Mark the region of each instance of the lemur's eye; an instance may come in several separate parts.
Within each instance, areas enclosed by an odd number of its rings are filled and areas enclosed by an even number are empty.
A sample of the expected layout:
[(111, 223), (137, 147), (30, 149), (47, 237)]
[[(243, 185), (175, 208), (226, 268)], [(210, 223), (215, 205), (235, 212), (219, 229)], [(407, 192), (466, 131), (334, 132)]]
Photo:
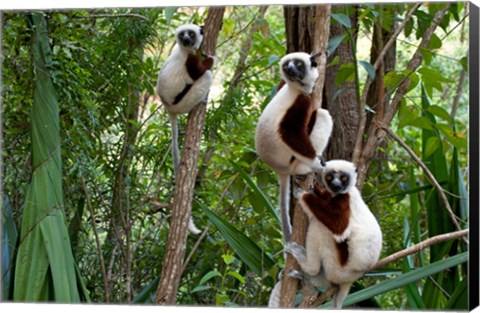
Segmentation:
[(346, 182), (348, 180), (348, 176), (346, 175), (342, 175), (341, 177), (341, 181), (344, 182)]
[(183, 39), (184, 35), (183, 31), (182, 33), (181, 33), (178, 35), (179, 39)]
[(303, 62), (299, 61), (295, 61), (297, 62), (295, 64), (297, 68), (302, 68), (304, 66)]
[(327, 175), (326, 177), (327, 181), (331, 181), (333, 178), (333, 176), (331, 175)]
[(189, 37), (194, 38), (195, 36), (195, 32), (191, 31), (189, 33)]

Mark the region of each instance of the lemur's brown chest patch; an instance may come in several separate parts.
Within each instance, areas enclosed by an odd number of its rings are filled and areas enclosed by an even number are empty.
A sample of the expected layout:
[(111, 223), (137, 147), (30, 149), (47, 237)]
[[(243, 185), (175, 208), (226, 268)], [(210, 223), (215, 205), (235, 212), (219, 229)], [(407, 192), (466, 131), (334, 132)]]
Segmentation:
[(207, 57), (202, 61), (197, 55), (193, 54), (189, 54), (186, 61), (185, 65), (187, 69), (187, 71), (190, 77), (195, 81), (199, 79), (206, 71), (211, 69), (213, 67), (214, 59), (211, 57)]
[(340, 194), (334, 197), (333, 198), (326, 189), (322, 189), (317, 186), (316, 185), (314, 191), (303, 194), (303, 199), (315, 217), (329, 229), (333, 234), (340, 235), (344, 232), (348, 225), (351, 213), (349, 201), (349, 194)]
[(312, 125), (312, 115), (314, 115), (314, 109), (310, 97), (304, 94), (299, 94), (293, 103), (287, 111), (280, 122), (279, 131), (282, 140), (294, 151), (308, 158), (314, 159), (316, 157), (316, 153), (309, 136), (315, 121), (314, 119)]

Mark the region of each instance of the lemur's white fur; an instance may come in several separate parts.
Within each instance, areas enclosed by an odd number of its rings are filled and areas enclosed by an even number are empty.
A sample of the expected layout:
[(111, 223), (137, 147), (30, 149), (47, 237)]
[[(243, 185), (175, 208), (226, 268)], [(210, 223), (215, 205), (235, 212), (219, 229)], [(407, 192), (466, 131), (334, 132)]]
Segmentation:
[[(309, 225), (307, 233), (305, 248), (291, 241), (287, 244), (285, 251), (292, 254), (301, 266), (302, 271), (311, 276), (315, 276), (325, 288), (334, 284), (338, 285), (340, 289), (334, 297), (333, 307), (341, 308), (343, 302), (348, 293), (352, 283), (359, 278), (377, 262), (381, 251), (382, 243), (382, 234), (379, 224), (363, 200), (359, 191), (355, 186), (356, 178), (356, 172), (353, 163), (341, 160), (333, 160), (326, 163), (323, 174), (333, 170), (350, 173), (352, 178), (348, 190), (351, 214), (349, 219), (348, 232), (343, 239), (348, 245), (348, 259), (346, 264), (342, 266), (339, 262), (337, 252), (337, 243), (340, 238), (334, 238), (333, 233), (322, 223), (317, 219), (302, 198), (304, 191), (297, 194), (300, 204), (309, 218)], [(325, 181), (325, 174), (321, 178)]]
[[(195, 81), (188, 74), (185, 64), (189, 54), (196, 54), (203, 40), (203, 36), (201, 33), (201, 27), (193, 24), (179, 26), (176, 30), (176, 44), (172, 51), (171, 55), (167, 58), (159, 73), (157, 81), (157, 91), (166, 109), (170, 115), (184, 114), (189, 112), (196, 105), (203, 101), (206, 97), (213, 82), (213, 76), (211, 71), (207, 70), (202, 77)], [(177, 35), (186, 30), (193, 30), (196, 35), (196, 41), (194, 47), (186, 47), (182, 45)], [(182, 99), (179, 103), (173, 105), (175, 97), (184, 89), (187, 84), (193, 84), (190, 90)]]
[[(179, 26), (176, 30), (176, 44), (172, 51), (171, 55), (167, 58), (160, 71), (158, 76), (156, 90), (161, 99), (164, 106), (168, 113), (171, 124), (172, 134), (172, 153), (175, 177), (177, 172), (180, 160), (178, 144), (178, 120), (177, 115), (190, 112), (193, 107), (200, 103), (205, 102), (210, 88), (213, 82), (213, 76), (211, 70), (206, 70), (201, 77), (196, 80), (192, 79), (188, 72), (186, 64), (189, 54), (196, 55), (199, 48), (203, 40), (201, 27), (193, 24)], [(179, 34), (185, 31), (193, 31), (195, 35), (193, 46), (184, 46), (179, 38)], [(188, 227), (190, 232), (197, 234), (201, 232), (195, 225), (192, 218), (190, 218)], [(184, 91), (187, 85), (191, 85), (190, 89), (184, 94), (180, 101), (174, 103), (177, 96)]]
[[(295, 174), (304, 175), (316, 171), (321, 171), (322, 166), (319, 159), (327, 145), (333, 126), (332, 118), (327, 110), (320, 108), (311, 114), (316, 114), (316, 119), (308, 139), (316, 152), (314, 157), (306, 156), (300, 152), (295, 150), (285, 142), (280, 133), (280, 126), (284, 118), (300, 96), (309, 96), (319, 75), (316, 65), (311, 67), (312, 58), (308, 53), (298, 52), (285, 55), (280, 62), (281, 76), (286, 83), (277, 93), (263, 111), (257, 125), (255, 143), (257, 153), (262, 161), (268, 165), (279, 175), (280, 189), (280, 207), (282, 215), (282, 226), (285, 241), (289, 241), (291, 230), (288, 211), (289, 193), (289, 184), (290, 176)], [(293, 59), (302, 60), (306, 66), (306, 75), (299, 81), (293, 80), (285, 73), (284, 64), (290, 64)]]

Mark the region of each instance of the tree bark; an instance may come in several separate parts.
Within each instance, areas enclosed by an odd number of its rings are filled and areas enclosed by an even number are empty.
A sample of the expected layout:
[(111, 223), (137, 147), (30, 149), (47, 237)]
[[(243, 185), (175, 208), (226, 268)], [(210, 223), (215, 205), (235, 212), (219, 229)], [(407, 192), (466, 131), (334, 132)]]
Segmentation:
[[(175, 304), (178, 289), (183, 268), (183, 261), (185, 254), (188, 227), (187, 227), (191, 212), (199, 152), (199, 146), (205, 118), (206, 109), (205, 105), (199, 104), (189, 114), (188, 119), (186, 136), (179, 166), (175, 189), (174, 199), (172, 207), (172, 214), (170, 227), (162, 269), (160, 281), (157, 289), (155, 302), (158, 304), (165, 304), (170, 305)], [(220, 30), (225, 7), (211, 7), (209, 9), (204, 28), (205, 40), (202, 51), (209, 55), (214, 55), (217, 40)]]
[[(339, 45), (333, 55), (329, 56), (329, 62), (333, 61), (334, 58), (338, 56), (340, 60), (339, 64), (334, 65), (327, 68), (326, 76), (329, 78), (325, 83), (325, 106), (329, 111), (334, 121), (334, 124), (330, 141), (326, 151), (327, 159), (340, 159), (351, 160), (357, 132), (359, 116), (358, 105), (356, 98), (356, 85), (354, 81), (346, 81), (337, 87), (335, 83), (336, 77), (338, 70), (342, 64), (352, 63), (356, 62), (352, 45), (352, 40), (356, 42), (356, 37), (351, 38), (346, 42)], [(343, 25), (336, 23), (331, 25), (330, 30), (330, 37), (334, 37), (342, 34), (346, 32)], [(352, 23), (352, 27), (351, 34), (356, 33), (353, 31), (357, 26), (357, 10), (349, 16)], [(346, 5), (335, 5), (334, 10), (342, 12), (345, 10)], [(334, 97), (341, 89), (343, 91), (334, 98)]]
[[(385, 96), (388, 91), (384, 85), (384, 78), (387, 73), (395, 70), (396, 62), (396, 39), (380, 58), (380, 65), (375, 72), (375, 78), (369, 88), (367, 95), (367, 100), (365, 105), (369, 105), (375, 113), (364, 112), (367, 114), (367, 118), (366, 122), (367, 128), (371, 127), (371, 123), (375, 116), (376, 115), (383, 116), (389, 101)], [(393, 36), (397, 27), (397, 22), (394, 22), (391, 29), (387, 31), (382, 25), (383, 21), (382, 20), (384, 15), (390, 8), (381, 7), (382, 12), (379, 16), (378, 20), (376, 20), (373, 26), (373, 30), (372, 43), (370, 56), (370, 63), (373, 64), (379, 59), (380, 53), (385, 45)], [(379, 145), (379, 146), (385, 149), (376, 149), (375, 155), (374, 159), (379, 161), (374, 163), (376, 172), (382, 172), (386, 161), (388, 159), (388, 155), (384, 152), (387, 147), (387, 142), (385, 141)], [(393, 16), (394, 12), (388, 13)], [(355, 138), (352, 144), (355, 145)]]
[[(292, 29), (296, 28), (298, 33), (309, 33), (312, 38), (311, 40), (303, 40), (299, 42), (291, 42), (290, 50), (293, 47), (298, 47), (298, 51), (313, 52), (317, 52), (321, 51), (322, 55), (319, 57), (318, 64), (319, 77), (316, 83), (315, 91), (312, 94), (312, 100), (317, 108), (322, 107), (322, 92), (325, 79), (325, 75), (327, 59), (326, 53), (329, 35), (330, 15), (331, 5), (322, 5), (314, 7), (310, 7), (308, 12), (305, 8), (299, 9), (304, 20), (295, 22), (286, 18), (287, 34), (292, 34)], [(293, 268), (299, 269), (299, 266), (293, 256), (287, 254), (283, 277), (280, 300), (280, 307), (293, 307), (296, 293), (298, 289), (298, 280), (293, 278), (288, 277), (287, 273)], [(308, 227), (308, 219), (298, 203), (295, 206), (292, 221), (292, 233), (291, 240), (304, 246), (305, 242), (306, 231)], [(313, 184), (313, 174), (309, 174), (307, 178), (300, 186), (302, 189), (306, 189)], [(297, 10), (291, 7), (285, 7), (286, 16), (295, 15), (291, 12), (297, 12)], [(298, 25), (307, 25), (308, 30), (303, 29)], [(315, 21), (313, 30), (310, 25), (311, 21)], [(292, 38), (301, 39), (300, 35)], [(290, 36), (288, 40), (293, 41)], [(295, 51), (287, 50), (290, 53)]]

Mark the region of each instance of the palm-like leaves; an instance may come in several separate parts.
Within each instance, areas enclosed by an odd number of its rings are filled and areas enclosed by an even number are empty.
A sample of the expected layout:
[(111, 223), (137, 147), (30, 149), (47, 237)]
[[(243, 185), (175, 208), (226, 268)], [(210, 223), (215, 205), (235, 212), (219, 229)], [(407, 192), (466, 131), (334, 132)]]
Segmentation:
[(51, 54), (48, 40), (46, 20), (42, 14), (37, 13), (29, 16), (28, 20), (34, 34), (33, 47), (34, 66), (35, 76), (34, 99), (31, 117), (33, 173), (30, 185), (28, 189), (22, 219), (19, 248), (16, 263), (14, 294), (14, 301), (52, 301), (72, 303), (80, 301), (75, 270), (75, 265), (67, 230), (63, 208), (62, 175), (59, 127), (59, 114), (55, 91), (48, 69)]

